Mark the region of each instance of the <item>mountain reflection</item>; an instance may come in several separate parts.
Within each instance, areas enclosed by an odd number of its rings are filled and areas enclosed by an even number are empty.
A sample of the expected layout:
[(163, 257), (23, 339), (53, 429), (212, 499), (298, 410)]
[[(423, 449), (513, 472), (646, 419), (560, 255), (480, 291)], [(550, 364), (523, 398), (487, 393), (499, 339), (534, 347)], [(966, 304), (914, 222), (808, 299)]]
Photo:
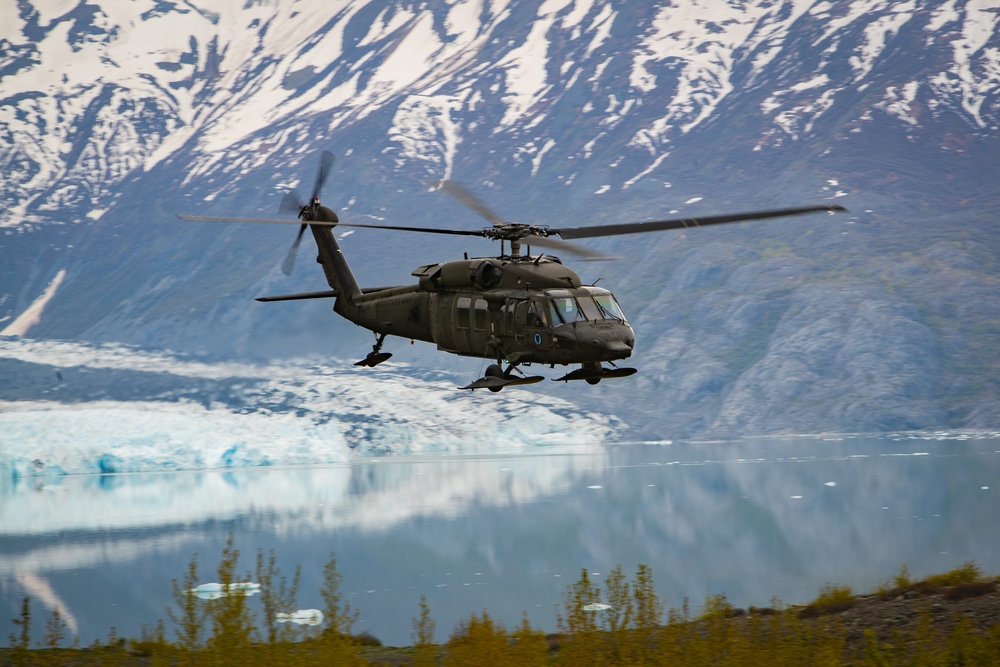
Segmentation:
[(267, 516), (263, 523), (279, 534), (294, 525), (311, 530), (322, 530), (349, 525), (382, 530), (417, 514), (455, 516), (471, 505), (499, 505), (526, 502), (564, 490), (582, 471), (592, 468), (608, 458), (608, 450), (600, 447), (581, 447), (569, 455), (535, 454), (512, 459), (477, 457), (448, 457), (421, 459), (374, 459), (341, 466), (278, 469), (266, 468), (183, 473), (50, 477), (46, 483), (20, 482), (5, 489), (3, 506), (0, 510), (0, 535), (42, 534), (72, 530), (100, 530), (159, 526), (249, 515)]
[[(1000, 438), (990, 434), (976, 439), (797, 438), (748, 440), (734, 443), (590, 447), (526, 455), (378, 459), (343, 466), (145, 475), (83, 476), (5, 486), (0, 497), (0, 580), (7, 605), (24, 590), (8, 585), (27, 574), (52, 579), (52, 587), (83, 620), (91, 602), (77, 594), (72, 576), (83, 574), (124, 590), (131, 578), (160, 577), (164, 583), (181, 574), (185, 560), (197, 551), (210, 569), (224, 534), (232, 532), (246, 553), (274, 547), (287, 567), (304, 565), (303, 592), (318, 587), (319, 568), (331, 550), (336, 552), (348, 592), (363, 611), (362, 625), (387, 641), (407, 643), (412, 601), (425, 592), (445, 633), (456, 619), (485, 607), (504, 622), (515, 623), (526, 609), (545, 627), (554, 627), (553, 607), (581, 567), (605, 574), (618, 563), (630, 572), (639, 562), (653, 566), (659, 592), (675, 607), (688, 595), (696, 606), (706, 593), (726, 593), (736, 605), (766, 604), (772, 594), (794, 603), (809, 600), (826, 581), (868, 590), (907, 563), (915, 574), (945, 570), (972, 558), (988, 571), (1000, 570), (1000, 531), (992, 517), (999, 500)], [(147, 623), (154, 623), (170, 600), (166, 583), (148, 599)], [(127, 632), (129, 618), (115, 623)]]

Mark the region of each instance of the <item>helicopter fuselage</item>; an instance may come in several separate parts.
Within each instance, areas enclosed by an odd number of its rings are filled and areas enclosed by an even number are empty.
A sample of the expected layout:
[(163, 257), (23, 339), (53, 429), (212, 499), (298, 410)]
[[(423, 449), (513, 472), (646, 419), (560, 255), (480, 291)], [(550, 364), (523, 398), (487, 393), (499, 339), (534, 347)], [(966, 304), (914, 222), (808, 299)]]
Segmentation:
[[(455, 354), (496, 360), (486, 368), (484, 376), (461, 388), (500, 391), (505, 387), (538, 383), (543, 377), (525, 375), (517, 366), (535, 363), (552, 365), (581, 364), (556, 381), (582, 380), (595, 385), (604, 379), (629, 377), (638, 369), (618, 367), (614, 362), (631, 356), (636, 338), (613, 294), (601, 287), (583, 285), (578, 275), (551, 255), (530, 256), (530, 247), (555, 248), (593, 259), (609, 259), (570, 240), (664, 231), (820, 212), (846, 212), (844, 206), (829, 204), (711, 216), (572, 227), (562, 227), (506, 221), (491, 211), (487, 205), (459, 184), (447, 179), (435, 182), (438, 188), (488, 221), (492, 225), (479, 230), (359, 223), (346, 223), (348, 227), (486, 238), (502, 242), (500, 257), (458, 260), (422, 266), (413, 272), (418, 283), (399, 287), (360, 288), (332, 231), (340, 222), (336, 212), (320, 203), (319, 194), (333, 164), (334, 154), (323, 150), (312, 195), (307, 205), (292, 191), (286, 192), (278, 213), (298, 211), (298, 220), (178, 215), (181, 219), (202, 221), (298, 224), (300, 230), (281, 267), (290, 276), (299, 245), (307, 228), (311, 230), (317, 244), (318, 258), (331, 290), (257, 298), (265, 302), (335, 297), (334, 311), (346, 319), (375, 333), (376, 340), (371, 352), (355, 366), (375, 367), (393, 356), (380, 350), (387, 335), (434, 343), (440, 350)], [(521, 255), (522, 245), (528, 248), (527, 255)]]
[(574, 364), (621, 360), (631, 355), (635, 336), (612, 293), (602, 288), (581, 285), (578, 275), (552, 256), (467, 259), (423, 266), (413, 272), (418, 284), (369, 291), (348, 301), (339, 298), (334, 310), (348, 319), (376, 333), (433, 343), (442, 351), (466, 356), (503, 359), (523, 364)]

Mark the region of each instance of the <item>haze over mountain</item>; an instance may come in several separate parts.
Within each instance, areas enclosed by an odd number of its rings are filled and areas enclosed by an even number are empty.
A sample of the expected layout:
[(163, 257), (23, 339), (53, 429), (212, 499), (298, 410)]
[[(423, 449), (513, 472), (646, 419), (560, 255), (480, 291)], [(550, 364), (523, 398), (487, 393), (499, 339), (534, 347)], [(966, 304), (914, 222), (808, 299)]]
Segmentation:
[[(612, 263), (565, 262), (616, 293), (637, 332), (636, 376), (595, 386), (553, 385), (516, 391), (551, 393), (624, 418), (638, 434), (675, 437), (801, 432), (997, 427), (1000, 417), (1000, 10), (991, 2), (786, 1), (633, 3), (572, 0), (482, 2), (30, 2), (0, 6), (0, 331), (30, 337), (129, 344), (218, 357), (257, 360), (322, 353), (334, 368), (365, 356), (371, 335), (332, 315), (329, 303), (257, 304), (252, 296), (326, 288), (305, 247), (292, 279), (278, 270), (295, 228), (183, 223), (174, 214), (273, 216), (287, 187), (311, 184), (320, 149), (338, 154), (323, 200), (346, 221), (478, 229), (484, 222), (426, 184), (441, 177), (459, 179), (504, 217), (559, 227), (835, 202), (851, 212), (601, 240), (590, 245), (624, 257)], [(362, 285), (405, 284), (420, 264), (499, 252), (485, 242), (361, 230), (341, 233), (345, 252)], [(481, 365), (396, 340), (385, 349), (416, 365), (477, 375)]]

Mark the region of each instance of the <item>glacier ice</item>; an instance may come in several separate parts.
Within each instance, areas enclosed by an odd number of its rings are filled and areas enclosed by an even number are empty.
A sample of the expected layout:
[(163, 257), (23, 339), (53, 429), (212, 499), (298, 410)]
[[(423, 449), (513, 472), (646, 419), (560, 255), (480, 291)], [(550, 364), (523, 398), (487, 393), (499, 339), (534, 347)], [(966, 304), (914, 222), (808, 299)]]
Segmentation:
[(324, 615), (320, 610), (314, 609), (307, 609), (303, 610), (297, 610), (291, 613), (277, 613), (276, 618), (277, 622), (282, 623), (288, 622), (301, 625), (318, 626), (324, 621)]
[(51, 475), (225, 469), (246, 467), (342, 464), (363, 457), (432, 452), (475, 453), (549, 446), (579, 447), (612, 440), (623, 425), (615, 416), (584, 412), (566, 400), (529, 392), (505, 394), (502, 401), (493, 396), (456, 391), (454, 381), (413, 377), (406, 366), (387, 364), (384, 370), (324, 367), (307, 360), (261, 365), (199, 361), (118, 345), (97, 345), (0, 337), (0, 358), (33, 364), (40, 376), (102, 374), (119, 387), (141, 376), (144, 389), (132, 400), (114, 399), (90, 400), (85, 380), (77, 381), (76, 395), (69, 378), (50, 392), (32, 394), (23, 400), (0, 401), (0, 479)]
[(226, 585), (215, 582), (202, 584), (190, 590), (196, 596), (201, 599), (208, 600), (213, 600), (221, 598), (227, 594), (237, 594), (241, 593), (248, 597), (257, 594), (261, 592), (261, 584), (252, 582), (239, 582)]

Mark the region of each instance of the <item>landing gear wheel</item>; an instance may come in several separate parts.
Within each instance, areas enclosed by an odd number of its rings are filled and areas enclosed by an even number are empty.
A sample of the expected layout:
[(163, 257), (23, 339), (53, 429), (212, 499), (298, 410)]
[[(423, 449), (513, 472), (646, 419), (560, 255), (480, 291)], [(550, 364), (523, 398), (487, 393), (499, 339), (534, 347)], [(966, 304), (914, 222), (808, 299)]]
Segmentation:
[(356, 366), (373, 367), (387, 360), (392, 357), (392, 353), (381, 353), (381, 347), (387, 334), (376, 334), (376, 343), (373, 345), (372, 350), (364, 359), (354, 364)]
[[(596, 371), (598, 373), (602, 373), (602, 364), (599, 362), (592, 363), (586, 363), (581, 365), (585, 369)], [(584, 380), (591, 385), (596, 385), (600, 382), (601, 378), (599, 377), (591, 377)]]
[[(485, 376), (490, 377), (505, 378), (501, 365), (496, 364), (492, 364), (485, 370)], [(499, 392), (503, 389), (503, 386), (499, 386), (495, 387), (491, 386), (489, 390), (494, 393)]]

